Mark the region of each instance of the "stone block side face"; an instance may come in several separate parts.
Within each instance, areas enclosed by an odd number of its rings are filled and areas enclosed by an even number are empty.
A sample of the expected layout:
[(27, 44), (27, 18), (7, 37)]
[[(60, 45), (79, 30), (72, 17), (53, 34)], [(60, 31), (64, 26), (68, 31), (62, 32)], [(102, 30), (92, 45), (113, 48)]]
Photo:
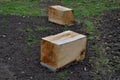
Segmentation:
[(76, 61), (79, 61), (84, 60), (86, 52), (87, 39), (88, 38), (82, 38), (81, 40), (81, 44), (82, 48), (81, 49), (78, 57), (76, 57)]
[(65, 11), (64, 16), (64, 21), (65, 23), (63, 24), (67, 25), (72, 24), (74, 21), (74, 17), (73, 13), (74, 15), (73, 10), (69, 10), (71, 11)]
[(41, 62), (42, 62), (46, 64), (54, 67), (57, 68), (57, 61), (56, 50), (55, 52), (56, 48), (55, 50), (56, 46), (55, 45), (45, 40), (42, 40), (41, 43)]
[(60, 45), (60, 51), (58, 55), (58, 66), (59, 68), (63, 67), (68, 64), (74, 61), (80, 61), (84, 59), (85, 58), (86, 44), (86, 38), (83, 38), (72, 42)]

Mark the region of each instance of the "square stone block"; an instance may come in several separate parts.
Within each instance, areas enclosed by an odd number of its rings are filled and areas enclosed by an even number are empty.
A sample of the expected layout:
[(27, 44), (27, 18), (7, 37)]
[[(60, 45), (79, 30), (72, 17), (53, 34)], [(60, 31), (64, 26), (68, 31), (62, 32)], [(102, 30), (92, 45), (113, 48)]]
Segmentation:
[(74, 21), (73, 10), (69, 8), (64, 7), (59, 5), (54, 5), (56, 6), (50, 6), (48, 10), (48, 12), (49, 18), (48, 18), (50, 22), (52, 22), (62, 25), (68, 25), (73, 24)]
[(47, 67), (53, 71), (55, 71), (60, 68), (61, 68), (70, 63), (74, 61), (79, 61), (84, 59), (85, 58), (86, 46), (86, 36), (72, 31), (64, 31), (64, 32), (54, 35), (53, 35), (46, 37), (42, 38), (41, 45), (41, 64), (46, 67)]

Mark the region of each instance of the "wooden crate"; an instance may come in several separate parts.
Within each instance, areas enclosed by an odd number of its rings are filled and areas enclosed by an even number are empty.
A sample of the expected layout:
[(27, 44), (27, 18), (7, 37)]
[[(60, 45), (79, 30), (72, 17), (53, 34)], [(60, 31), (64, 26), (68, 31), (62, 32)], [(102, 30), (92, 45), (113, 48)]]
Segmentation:
[(85, 58), (86, 44), (86, 36), (81, 34), (75, 33), (77, 32), (69, 31), (64, 31), (66, 32), (59, 33), (59, 34), (46, 37), (42, 38), (41, 45), (41, 64), (46, 67), (52, 70), (52, 71), (56, 71), (57, 69), (61, 68), (70, 63), (74, 61), (84, 60), (83, 59)]
[(69, 8), (64, 7), (59, 5), (54, 5), (56, 6), (50, 6), (48, 10), (50, 11), (48, 11), (49, 17), (50, 18), (48, 18), (50, 22), (52, 22), (62, 25), (68, 25), (73, 24), (74, 21), (73, 10)]

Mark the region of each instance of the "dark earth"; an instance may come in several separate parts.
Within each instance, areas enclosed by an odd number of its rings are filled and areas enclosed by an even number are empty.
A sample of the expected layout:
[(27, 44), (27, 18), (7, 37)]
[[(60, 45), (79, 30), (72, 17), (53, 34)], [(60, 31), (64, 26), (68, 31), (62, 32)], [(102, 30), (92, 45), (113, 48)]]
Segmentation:
[[(103, 12), (103, 16), (102, 16), (100, 21), (99, 19), (99, 24), (97, 26), (97, 30), (96, 30), (99, 36), (99, 40), (97, 37), (96, 39), (98, 43), (96, 44), (103, 44), (104, 48), (101, 50), (105, 50), (105, 53), (103, 54), (107, 55), (104, 57), (109, 59), (109, 64), (112, 68), (111, 67), (112, 72), (109, 74), (107, 75), (112, 77), (111, 78), (110, 80), (120, 80), (120, 9), (116, 9), (118, 10), (111, 10), (104, 13)], [(109, 80), (106, 78), (102, 79), (105, 80)], [(102, 43), (99, 43), (100, 42)]]
[[(110, 11), (104, 12), (99, 19), (100, 20), (96, 20), (96, 21), (99, 25), (96, 24), (96, 32), (94, 40), (88, 40), (87, 50), (86, 54), (86, 58), (83, 61), (75, 62), (63, 68), (57, 72), (56, 73), (52, 72), (48, 69), (40, 65), (40, 44), (41, 38), (47, 36), (55, 34), (62, 32), (66, 30), (70, 30), (89, 36), (90, 34), (87, 30), (86, 26), (82, 23), (75, 22), (74, 25), (66, 26), (64, 26), (52, 23), (48, 21), (48, 17), (47, 16), (37, 17), (21, 16), (9, 15), (0, 15), (0, 80), (93, 80), (94, 75), (92, 71), (94, 67), (89, 61), (90, 57), (96, 57), (96, 55), (94, 55), (95, 51), (93, 50), (91, 46), (94, 45), (98, 45), (102, 44), (97, 42), (101, 42), (104, 43), (105, 49), (107, 52), (109, 56), (108, 56), (115, 64), (112, 66), (119, 67), (115, 71), (114, 76), (111, 80), (119, 80), (120, 71), (120, 67), (116, 66), (120, 64), (120, 63), (116, 61), (120, 61), (120, 10), (112, 10)], [(109, 80), (104, 78), (103, 78), (103, 80)], [(40, 30), (37, 29), (40, 28)]]

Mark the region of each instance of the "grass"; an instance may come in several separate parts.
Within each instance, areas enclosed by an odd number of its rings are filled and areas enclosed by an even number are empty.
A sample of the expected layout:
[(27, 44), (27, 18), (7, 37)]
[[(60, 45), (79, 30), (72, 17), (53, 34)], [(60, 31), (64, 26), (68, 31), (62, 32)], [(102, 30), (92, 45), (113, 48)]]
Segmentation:
[(23, 32), (24, 34), (24, 32), (28, 34), (27, 39), (27, 45), (30, 46), (33, 44), (35, 44), (39, 42), (39, 40), (35, 39), (35, 35), (30, 33), (34, 32), (33, 31), (33, 29), (29, 28), (23, 29), (25, 28), (18, 28), (19, 33), (20, 32)]
[(95, 27), (93, 23), (94, 22), (92, 22), (88, 20), (84, 20), (83, 23), (87, 26), (87, 30), (90, 35), (88, 36), (88, 40), (93, 40), (94, 38), (94, 33)]
[(6, 26), (0, 26), (0, 30), (5, 30), (9, 27)]
[(1, 2), (0, 5), (0, 14), (9, 15), (7, 14), (11, 15), (15, 15), (24, 16), (22, 15), (27, 16), (40, 16), (41, 9), (36, 7), (33, 7), (39, 2), (37, 0), (31, 1), (33, 0), (29, 1), (31, 0), (10, 0), (12, 1), (7, 2), (9, 1), (5, 2)]
[(1, 21), (4, 22), (8, 22), (8, 18), (2, 18)]
[(65, 31), (68, 30), (68, 26), (64, 26), (64, 29)]
[[(48, 32), (49, 29), (46, 27), (37, 26), (34, 30), (37, 32)], [(32, 33), (33, 31), (33, 29), (29, 28), (24, 29), (22, 28), (18, 28), (18, 31), (21, 32)]]
[(44, 32), (48, 32), (48, 28), (46, 27), (37, 26), (35, 29), (35, 31), (39, 32), (43, 31)]
[(66, 78), (68, 74), (68, 71), (65, 71), (59, 74), (60, 80), (69, 80)]
[[(24, 28), (26, 29), (22, 28), (18, 28), (17, 31), (21, 32), (26, 33), (28, 34), (27, 39), (27, 45), (30, 46), (33, 44), (39, 43), (39, 40), (37, 40), (36, 41), (35, 36), (33, 32), (35, 31), (38, 32), (42, 32), (40, 31), (44, 32), (48, 32), (49, 29), (46, 27), (37, 26), (34, 31), (32, 28)], [(2, 28), (2, 27), (1, 26), (1, 28)], [(31, 34), (32, 34), (32, 35), (31, 36)]]
[(119, 4), (120, 2), (120, 0), (118, 3), (114, 3), (106, 0), (63, 0), (64, 4), (69, 7), (74, 9), (75, 16), (78, 17), (94, 16), (99, 16), (101, 12), (111, 9), (120, 8)]
[[(118, 8), (120, 8), (119, 4), (120, 2), (120, 1), (113, 2), (115, 3), (105, 0), (88, 0), (90, 1), (82, 0), (63, 0), (63, 2), (66, 6), (74, 9), (74, 15), (77, 17), (95, 16), (99, 16), (101, 12), (105, 11), (106, 10)], [(40, 16), (43, 11), (44, 10), (38, 7), (36, 7), (34, 6), (40, 2), (39, 0), (13, 0), (5, 1), (3, 0), (3, 2), (0, 2), (0, 14), (8, 15), (6, 14), (15, 15), (19, 15), (24, 16), (22, 15), (26, 16), (24, 15), (31, 16)]]
[(28, 35), (27, 40), (27, 45), (30, 46), (33, 44), (35, 44), (39, 42), (39, 40), (36, 40), (34, 35)]
[[(101, 12), (102, 12), (106, 10), (118, 8), (120, 8), (119, 4), (120, 2), (119, 0), (116, 0), (116, 2), (112, 2), (105, 0), (87, 0), (89, 1), (85, 0), (62, 0), (62, 1), (66, 6), (74, 9), (74, 15), (77, 17), (95, 16), (99, 16)], [(5, 15), (9, 14), (11, 15), (30, 16), (40, 16), (43, 11), (43, 9), (39, 7), (36, 7), (34, 6), (40, 2), (40, 0), (9, 0), (5, 1), (3, 0), (1, 1), (0, 2), (0, 14), (4, 14)]]
[(24, 30), (28, 33), (30, 33), (34, 31), (30, 28), (27, 28)]
[(26, 31), (22, 28), (18, 28), (17, 31), (21, 32), (25, 32)]
[(25, 32), (30, 33), (34, 31), (30, 28), (25, 28), (27, 29), (21, 28), (16, 29), (20, 32)]

